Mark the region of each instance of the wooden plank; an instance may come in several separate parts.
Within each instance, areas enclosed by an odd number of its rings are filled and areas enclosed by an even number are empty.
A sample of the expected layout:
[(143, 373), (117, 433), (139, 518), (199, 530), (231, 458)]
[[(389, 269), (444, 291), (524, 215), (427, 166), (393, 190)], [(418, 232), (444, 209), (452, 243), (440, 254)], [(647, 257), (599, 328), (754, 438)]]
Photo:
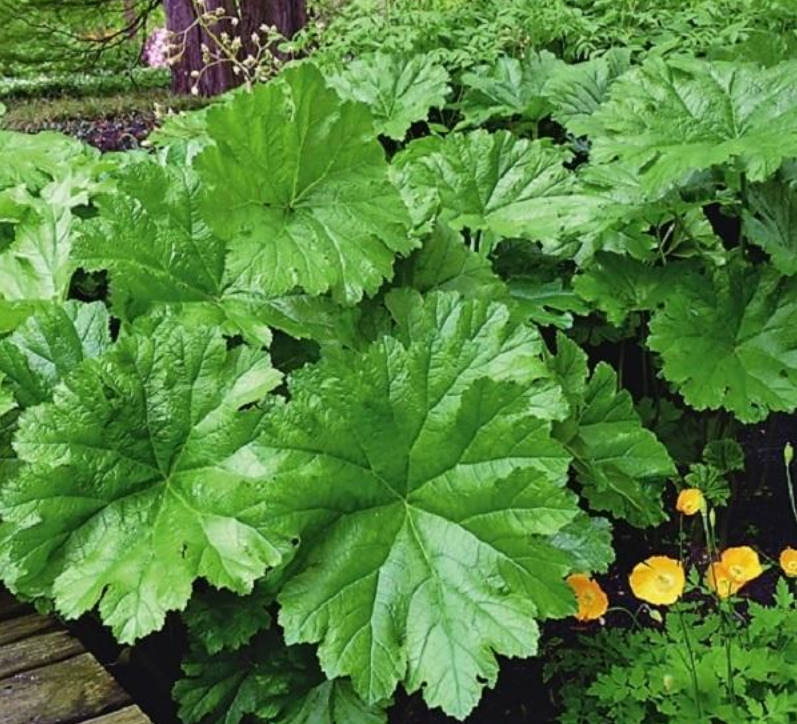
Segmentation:
[(130, 697), (88, 652), (67, 660), (17, 674), (0, 680), (0, 721), (4, 724), (67, 724), (71, 722), (80, 722), (88, 718), (114, 711), (130, 703)]
[(0, 646), (0, 678), (67, 659), (84, 652), (83, 646), (66, 631), (55, 631), (37, 636), (20, 640), (4, 646)]
[(138, 706), (130, 706), (118, 711), (85, 721), (81, 724), (152, 724), (152, 722), (141, 710)]
[(0, 646), (1, 646), (51, 630), (56, 628), (56, 622), (53, 620), (35, 613), (31, 613), (20, 617), (0, 622)]

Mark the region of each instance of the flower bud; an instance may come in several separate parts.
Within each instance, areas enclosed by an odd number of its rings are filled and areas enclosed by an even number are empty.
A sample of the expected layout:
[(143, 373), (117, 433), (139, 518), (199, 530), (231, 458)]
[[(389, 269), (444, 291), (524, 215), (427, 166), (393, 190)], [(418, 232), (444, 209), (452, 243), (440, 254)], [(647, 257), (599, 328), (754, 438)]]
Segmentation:
[(783, 453), (785, 465), (788, 466), (791, 464), (794, 458), (794, 449), (791, 443), (787, 442), (784, 448)]

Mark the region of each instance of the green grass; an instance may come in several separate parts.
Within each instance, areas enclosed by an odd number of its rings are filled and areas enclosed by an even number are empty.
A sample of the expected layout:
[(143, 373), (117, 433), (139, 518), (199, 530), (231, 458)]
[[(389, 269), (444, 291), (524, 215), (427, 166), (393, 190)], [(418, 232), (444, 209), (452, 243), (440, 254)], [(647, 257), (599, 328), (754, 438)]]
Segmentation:
[(100, 96), (42, 98), (11, 100), (5, 101), (7, 112), (0, 120), (0, 126), (7, 129), (30, 130), (55, 122), (73, 119), (92, 119), (117, 116), (134, 112), (152, 112), (159, 108), (164, 111), (171, 109), (176, 111), (200, 107), (208, 100), (191, 96), (177, 96), (165, 89), (145, 89)]

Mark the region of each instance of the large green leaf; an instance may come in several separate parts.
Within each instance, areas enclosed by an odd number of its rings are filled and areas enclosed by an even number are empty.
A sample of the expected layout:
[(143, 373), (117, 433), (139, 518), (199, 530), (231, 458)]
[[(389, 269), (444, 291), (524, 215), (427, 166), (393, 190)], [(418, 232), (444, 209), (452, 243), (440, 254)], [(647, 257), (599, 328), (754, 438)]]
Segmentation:
[(569, 389), (575, 392), (571, 398), (572, 417), (556, 427), (556, 435), (574, 457), (574, 466), (584, 494), (593, 510), (607, 511), (639, 527), (654, 525), (666, 519), (661, 502), (664, 479), (675, 474), (676, 469), (665, 447), (652, 432), (644, 428), (634, 408), (633, 400), (627, 391), (618, 389), (617, 375), (607, 363), (598, 363), (586, 385), (580, 381), (585, 379), (587, 370), (586, 355), (571, 341), (559, 334), (557, 355), (552, 364), (557, 373)]
[(74, 220), (68, 207), (51, 204), (32, 196), (22, 188), (8, 190), (1, 194), (2, 220), (12, 228), (13, 237), (0, 252), (0, 332), (11, 330), (34, 309), (46, 302), (59, 302), (65, 299), (73, 268), (70, 258)]
[(750, 185), (747, 197), (749, 207), (743, 211), (744, 232), (751, 241), (760, 246), (769, 254), (776, 269), (786, 275), (797, 275), (797, 187), (779, 180), (772, 180), (763, 184)]
[[(15, 398), (11, 390), (3, 386), (6, 377), (0, 372), (0, 419), (12, 410), (14, 410), (17, 405)], [(0, 471), (2, 471), (3, 464), (2, 460), (5, 456), (2, 449), (4, 441), (0, 441)], [(0, 424), (0, 430), (5, 431), (7, 428), (5, 424)]]
[(166, 307), (186, 325), (221, 325), (229, 334), (242, 334), (254, 344), (265, 344), (270, 338), (270, 327), (277, 327), (296, 337), (311, 337), (321, 342), (334, 340), (349, 344), (354, 336), (355, 313), (334, 303), (329, 297), (298, 294), (269, 297), (262, 291), (268, 280), (249, 276), (244, 280), (231, 276), (227, 268), (225, 243), (205, 224), (200, 212), (201, 183), (192, 169), (146, 162), (129, 165), (116, 175), (117, 193), (101, 196), (95, 201), (101, 215), (84, 223), (73, 250), (74, 261), (89, 270), (110, 270), (111, 294), (116, 314), (129, 321), (156, 306)]
[(547, 84), (551, 77), (566, 64), (548, 51), (529, 52), (522, 60), (506, 56), (499, 57), (492, 66), (481, 66), (462, 75), (462, 82), (466, 89), (459, 107), (464, 117), (463, 126), (478, 126), (495, 117), (506, 117), (519, 116), (527, 120), (536, 121), (550, 113), (551, 107), (547, 95)]
[(341, 101), (312, 64), (303, 64), (281, 73), (278, 78), (207, 112), (207, 131), (214, 144), (203, 151), (193, 162), (208, 189), (203, 208), (210, 226), (228, 245), (228, 273), (246, 289), (261, 285), (266, 296), (275, 296), (300, 287), (311, 295), (331, 290), (337, 299), (355, 303), (364, 293), (375, 293), (385, 278), (390, 278), (395, 255), (408, 252), (416, 243), (408, 236), (409, 216), (396, 188), (389, 182), (383, 150), (374, 135), (370, 114), (364, 105)]
[(426, 119), (430, 108), (442, 108), (450, 89), (448, 85), (449, 76), (444, 67), (436, 63), (430, 56), (421, 54), (408, 57), (383, 53), (371, 53), (363, 56), (347, 64), (341, 72), (328, 77), (329, 84), (333, 86), (344, 99), (365, 103), (371, 109), (376, 131), (396, 140), (402, 140), (412, 123)]
[(229, 352), (223, 336), (207, 328), (191, 332), (172, 323), (162, 323), (125, 337), (99, 358), (84, 360), (55, 390), (53, 401), (29, 409), (21, 416), (14, 446), (24, 465), (16, 478), (4, 481), (0, 490), (0, 558), (3, 578), (12, 589), (28, 596), (53, 596), (57, 609), (68, 618), (78, 616), (99, 603), (99, 614), (120, 641), (130, 642), (161, 627), (166, 611), (185, 607), (195, 579), (202, 576), (214, 585), (246, 594), (267, 566), (279, 562), (280, 553), (269, 540), (257, 512), (263, 493), (247, 472), (243, 450), (256, 435), (262, 414), (257, 410), (240, 411), (240, 407), (260, 400), (280, 379), (265, 356), (242, 346)]
[(69, 301), (62, 305), (53, 305), (43, 308), (32, 316), (11, 335), (0, 342), (0, 370), (5, 376), (20, 406), (29, 407), (51, 399), (54, 386), (84, 359), (99, 356), (110, 344), (109, 316), (103, 304), (99, 302), (88, 304)]
[(184, 677), (174, 687), (173, 694), (179, 705), (179, 716), (185, 724), (238, 724), (242, 721), (275, 724), (385, 724), (387, 717), (382, 705), (367, 706), (353, 691), (350, 682), (343, 680), (326, 681), (309, 647), (287, 647), (275, 632), (265, 632), (258, 635), (250, 645), (236, 652), (224, 652), (211, 656), (197, 649), (189, 654), (183, 664)]
[(407, 199), (416, 199), (418, 204), (430, 206), (430, 196), (438, 201), (440, 218), (456, 229), (485, 230), (499, 237), (518, 237), (541, 241), (556, 240), (564, 230), (574, 227), (593, 215), (598, 198), (577, 195), (580, 189), (573, 173), (563, 166), (570, 156), (567, 150), (544, 141), (521, 140), (505, 130), (493, 134), (480, 130), (465, 134), (451, 134), (444, 139), (424, 139), (411, 145), (396, 161), (409, 187)]
[(707, 272), (705, 276), (691, 276), (684, 279), (676, 293), (668, 297), (663, 308), (656, 312), (650, 324), (649, 347), (661, 355), (663, 376), (675, 385), (689, 405), (698, 410), (725, 408), (743, 422), (756, 422), (765, 418), (770, 411), (794, 411), (797, 407), (797, 297), (797, 279), (780, 277), (775, 270), (768, 267), (754, 269), (737, 261), (726, 267)]
[(683, 181), (689, 173), (738, 159), (751, 180), (762, 181), (775, 172), (785, 158), (797, 155), (797, 61), (785, 62), (767, 69), (751, 64), (714, 62), (682, 57), (665, 61), (655, 57), (622, 77), (612, 86), (609, 101), (595, 113), (590, 124), (593, 142), (592, 157), (599, 162), (617, 158), (632, 163), (641, 170), (641, 178), (646, 189), (660, 189)]
[(0, 170), (0, 190), (22, 184), (32, 192), (38, 192), (50, 183), (95, 161), (100, 152), (70, 137), (58, 133), (44, 132), (33, 134), (0, 130), (0, 156), (3, 160)]
[(535, 619), (566, 616), (574, 611), (574, 600), (562, 578), (573, 568), (573, 555), (552, 545), (550, 538), (581, 515), (575, 497), (564, 488), (570, 457), (551, 436), (551, 420), (567, 415), (567, 406), (541, 358), (542, 343), (535, 331), (512, 322), (504, 306), (437, 292), (422, 302), (400, 305), (398, 337), (384, 337), (362, 354), (341, 354), (297, 373), (291, 381), (291, 402), (273, 408), (255, 450), (269, 484), (264, 498), (271, 526), (302, 542), (278, 599), (288, 643), (318, 642), (321, 665), (328, 677), (349, 676), (365, 701), (376, 702), (391, 695), (399, 681), (411, 692), (422, 688), (426, 702), (462, 719), (474, 707), (484, 686), (494, 683), (499, 672), (495, 654), (526, 656), (535, 653), (538, 634)]
[(608, 97), (610, 89), (614, 82), (630, 68), (631, 52), (625, 48), (614, 48), (601, 56), (584, 62), (560, 67), (546, 85), (546, 95), (553, 110), (551, 115), (571, 132), (577, 135), (589, 135), (591, 128), (589, 120), (593, 114)]

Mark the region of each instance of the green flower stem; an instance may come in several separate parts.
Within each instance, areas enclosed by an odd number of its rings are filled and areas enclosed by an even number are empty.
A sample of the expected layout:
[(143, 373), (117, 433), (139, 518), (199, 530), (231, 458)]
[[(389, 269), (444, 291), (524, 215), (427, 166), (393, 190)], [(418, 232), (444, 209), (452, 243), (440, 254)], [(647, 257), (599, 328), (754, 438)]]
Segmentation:
[(784, 464), (787, 482), (787, 489), (791, 507), (795, 522), (797, 522), (797, 503), (795, 500), (794, 486), (791, 474), (791, 463), (793, 459), (793, 449), (790, 443), (788, 443), (784, 449)]
[[(689, 660), (689, 665), (698, 713), (701, 720), (703, 719), (702, 707), (695, 660), (694, 653), (684, 620), (682, 611), (680, 607), (676, 605), (675, 609), (680, 623)], [(679, 552), (679, 561), (683, 569), (684, 566), (683, 545), (683, 515), (679, 515), (679, 534), (678, 538)]]
[(689, 660), (689, 665), (695, 697), (695, 701), (698, 711), (698, 715), (701, 720), (703, 719), (703, 714), (694, 653), (683, 616), (683, 612), (680, 607), (676, 605), (674, 609), (680, 623)]
[[(725, 609), (724, 600), (719, 596), (719, 592), (715, 590), (715, 594), (717, 601), (717, 609), (719, 613), (726, 658), (726, 683), (728, 694), (732, 708), (736, 711), (736, 703), (731, 646), (732, 640), (732, 633), (729, 629), (728, 613)], [(719, 558), (714, 531), (714, 527), (707, 510), (700, 513), (702, 519), (711, 563), (718, 562)], [(727, 605), (732, 612), (732, 605), (728, 599)], [(719, 587), (715, 578), (715, 589)]]

